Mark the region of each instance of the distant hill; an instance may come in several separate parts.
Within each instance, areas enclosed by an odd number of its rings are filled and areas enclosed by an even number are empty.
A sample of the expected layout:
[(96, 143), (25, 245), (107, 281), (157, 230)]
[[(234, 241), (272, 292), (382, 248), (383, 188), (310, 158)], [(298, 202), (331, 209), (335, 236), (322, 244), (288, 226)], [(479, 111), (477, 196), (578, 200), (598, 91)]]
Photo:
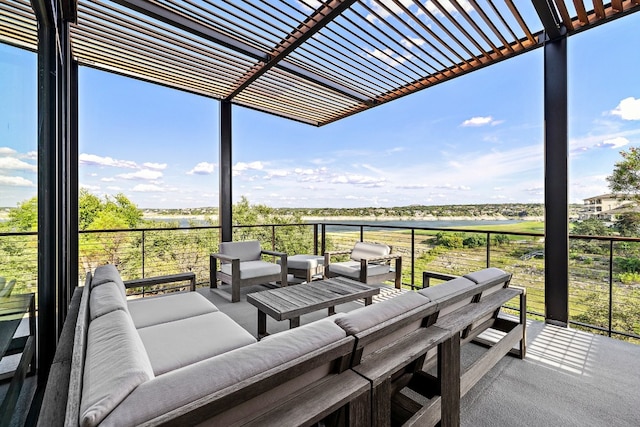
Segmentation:
[[(420, 205), (414, 205), (398, 207), (333, 208), (276, 208), (277, 211), (284, 215), (298, 214), (305, 218), (354, 217), (363, 217), (385, 219), (401, 219), (411, 218), (418, 219), (457, 218), (498, 219), (502, 218), (515, 219), (528, 219), (544, 217), (544, 204), (513, 203), (509, 204), (450, 205), (438, 205), (434, 206)], [(218, 207), (204, 207), (202, 208), (168, 209), (143, 209), (145, 216), (188, 216), (201, 215), (214, 217), (218, 215)], [(577, 219), (577, 214), (582, 205), (578, 204), (569, 205), (569, 213), (570, 219)]]

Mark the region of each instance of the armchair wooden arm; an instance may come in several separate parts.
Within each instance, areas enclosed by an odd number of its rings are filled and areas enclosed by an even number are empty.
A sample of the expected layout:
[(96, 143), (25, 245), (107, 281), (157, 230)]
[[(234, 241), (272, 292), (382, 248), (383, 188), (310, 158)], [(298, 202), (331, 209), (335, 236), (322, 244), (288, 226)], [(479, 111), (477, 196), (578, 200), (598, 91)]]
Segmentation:
[(392, 254), (385, 256), (381, 257), (369, 258), (361, 258), (360, 263), (360, 282), (367, 283), (368, 272), (367, 270), (370, 263), (395, 260), (394, 268), (395, 272), (394, 282), (397, 289), (401, 289), (402, 283), (402, 256), (397, 254)]
[(287, 257), (287, 254), (282, 252), (273, 251), (267, 250), (262, 250), (261, 253), (262, 254), (274, 256), (283, 258)]

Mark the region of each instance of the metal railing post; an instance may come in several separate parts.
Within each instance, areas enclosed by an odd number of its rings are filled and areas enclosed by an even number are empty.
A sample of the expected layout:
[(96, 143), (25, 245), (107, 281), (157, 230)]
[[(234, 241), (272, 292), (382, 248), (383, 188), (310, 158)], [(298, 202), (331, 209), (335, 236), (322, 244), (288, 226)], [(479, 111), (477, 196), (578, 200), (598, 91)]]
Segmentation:
[(142, 236), (141, 255), (141, 259), (142, 267), (141, 265), (142, 271), (142, 278), (145, 278), (145, 230), (142, 230)]
[(318, 225), (319, 224), (315, 223), (313, 225), (313, 241), (314, 251), (314, 255), (318, 255)]
[(609, 249), (610, 253), (609, 260), (609, 306), (608, 327), (608, 336), (611, 337), (612, 333), (613, 308), (613, 239), (609, 239)]
[(275, 225), (273, 225), (271, 226), (272, 236), (272, 251), (274, 251), (276, 250), (275, 243), (276, 239), (275, 238)]
[(415, 228), (411, 228), (411, 280), (412, 288), (415, 283)]
[(363, 242), (364, 240), (364, 226), (362, 225), (358, 228), (360, 228), (360, 241)]
[(321, 243), (322, 255), (323, 253), (323, 256), (326, 251), (326, 226), (323, 222), (321, 225)]
[(486, 268), (489, 268), (490, 266), (490, 259), (491, 253), (490, 244), (491, 232), (487, 232), (486, 239), (487, 244), (486, 261)]

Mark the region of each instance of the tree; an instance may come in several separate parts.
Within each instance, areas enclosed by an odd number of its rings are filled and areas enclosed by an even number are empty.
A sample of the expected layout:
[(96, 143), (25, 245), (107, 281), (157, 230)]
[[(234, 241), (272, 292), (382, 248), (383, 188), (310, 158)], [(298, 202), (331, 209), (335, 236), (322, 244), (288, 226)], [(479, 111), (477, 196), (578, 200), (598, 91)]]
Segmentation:
[(33, 197), (18, 204), (17, 209), (12, 209), (9, 213), (9, 220), (7, 226), (9, 230), (20, 232), (37, 231), (37, 220), (38, 210), (37, 197)]
[(591, 217), (580, 222), (575, 222), (570, 234), (580, 235), (593, 236), (606, 236), (611, 234), (611, 231), (603, 221), (595, 217)]
[(607, 178), (610, 190), (615, 194), (620, 196), (626, 200), (631, 200), (635, 202), (640, 202), (640, 148), (636, 147), (632, 147), (627, 151), (621, 151), (620, 153), (623, 159), (615, 164), (612, 175)]
[(618, 215), (615, 222), (614, 229), (620, 233), (620, 235), (630, 237), (637, 237), (640, 233), (640, 212), (627, 212)]

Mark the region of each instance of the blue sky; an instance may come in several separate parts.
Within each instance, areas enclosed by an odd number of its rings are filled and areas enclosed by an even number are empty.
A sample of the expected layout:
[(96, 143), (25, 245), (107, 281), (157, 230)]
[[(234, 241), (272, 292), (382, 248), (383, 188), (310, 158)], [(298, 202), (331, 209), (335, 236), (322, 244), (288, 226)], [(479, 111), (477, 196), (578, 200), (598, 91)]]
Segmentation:
[[(302, 124), (235, 106), (233, 112), (234, 201), (245, 195), (251, 202), (278, 207), (338, 207), (543, 202), (543, 162), (542, 49), (531, 52), (320, 128)], [(80, 71), (80, 185), (99, 195), (123, 193), (142, 208), (218, 206), (218, 101), (82, 67)], [(640, 14), (634, 14), (569, 38), (570, 202), (581, 203), (584, 198), (607, 192), (606, 176), (610, 174), (621, 150), (640, 145), (640, 50)], [(0, 206), (12, 206), (36, 194), (37, 175), (36, 166), (36, 55), (0, 44)]]

